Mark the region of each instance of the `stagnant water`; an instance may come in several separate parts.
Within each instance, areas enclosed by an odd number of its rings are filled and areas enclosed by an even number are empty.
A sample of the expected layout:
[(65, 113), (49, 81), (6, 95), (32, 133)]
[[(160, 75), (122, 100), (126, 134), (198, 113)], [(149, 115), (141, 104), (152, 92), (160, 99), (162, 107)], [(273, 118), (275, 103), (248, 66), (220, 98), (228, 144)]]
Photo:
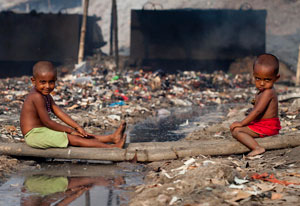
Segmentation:
[(195, 107), (183, 107), (167, 109), (162, 109), (157, 111), (157, 115), (133, 126), (129, 128), (128, 139), (129, 142), (157, 142), (172, 141), (176, 141), (185, 137), (189, 133), (197, 129), (206, 127), (211, 124), (219, 122), (223, 120), (225, 114), (227, 114), (228, 109), (235, 105), (219, 105), (217, 106)]
[[(107, 164), (109, 163), (77, 162), (76, 164), (71, 162), (52, 161), (41, 164), (41, 169), (37, 169), (20, 173), (13, 176), (6, 182), (0, 186), (0, 206), (13, 206), (17, 205), (28, 206), (53, 205), (88, 206), (113, 206), (126, 205), (129, 201), (129, 192), (132, 187), (143, 183), (144, 169), (142, 165), (129, 163)], [(202, 108), (196, 107), (164, 109), (157, 112), (157, 116), (148, 119), (142, 122), (132, 126), (128, 130), (128, 142), (170, 141), (175, 141), (182, 138), (188, 133), (196, 129), (206, 127), (207, 125), (221, 121), (226, 113), (230, 105), (221, 105)]]
[(20, 173), (12, 176), (8, 181), (1, 185), (0, 190), (0, 206), (14, 206), (18, 205), (27, 206), (55, 205), (86, 206), (108, 206), (127, 205), (129, 198), (128, 193), (132, 187), (143, 183), (144, 169), (142, 165), (127, 163), (111, 164), (79, 163), (75, 164), (70, 162), (66, 163), (53, 162), (51, 163), (42, 163), (41, 169), (37, 169)]

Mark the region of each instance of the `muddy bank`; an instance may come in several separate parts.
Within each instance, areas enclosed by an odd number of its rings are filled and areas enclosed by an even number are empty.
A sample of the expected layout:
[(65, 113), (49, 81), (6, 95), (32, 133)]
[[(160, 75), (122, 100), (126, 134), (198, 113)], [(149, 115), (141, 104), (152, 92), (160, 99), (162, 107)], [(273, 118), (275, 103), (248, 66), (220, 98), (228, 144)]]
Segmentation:
[(10, 156), (0, 155), (0, 185), (6, 181), (10, 176), (12, 174), (19, 171), (33, 168), (37, 168), (40, 166), (38, 165), (37, 165), (35, 161), (29, 160), (19, 160)]

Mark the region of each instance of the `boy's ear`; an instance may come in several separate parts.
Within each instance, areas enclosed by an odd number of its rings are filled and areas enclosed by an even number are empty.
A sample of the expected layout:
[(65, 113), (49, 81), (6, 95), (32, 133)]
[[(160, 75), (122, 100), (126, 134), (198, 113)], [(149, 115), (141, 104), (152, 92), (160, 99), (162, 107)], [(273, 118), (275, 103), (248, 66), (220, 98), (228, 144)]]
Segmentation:
[(280, 77), (280, 74), (277, 74), (276, 78), (276, 82)]
[(35, 85), (35, 81), (36, 81), (34, 77), (31, 77), (31, 81), (33, 85)]

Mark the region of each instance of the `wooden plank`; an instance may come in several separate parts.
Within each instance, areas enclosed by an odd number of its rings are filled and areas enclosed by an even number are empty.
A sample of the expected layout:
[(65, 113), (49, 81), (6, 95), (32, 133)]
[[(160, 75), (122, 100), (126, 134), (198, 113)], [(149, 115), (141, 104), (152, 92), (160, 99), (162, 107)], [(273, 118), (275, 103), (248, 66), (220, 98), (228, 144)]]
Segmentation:
[(299, 86), (300, 84), (300, 46), (299, 44), (298, 55), (298, 60), (296, 74), (296, 86)]
[[(72, 159), (92, 160), (111, 161), (129, 161), (136, 157), (138, 162), (147, 162), (165, 160), (201, 155), (220, 155), (241, 154), (249, 151), (249, 149), (234, 139), (226, 140), (204, 140), (166, 142), (156, 142), (134, 143), (127, 144), (124, 149), (112, 148), (94, 148), (70, 147), (63, 149), (56, 148), (44, 149), (38, 149), (32, 148), (23, 143), (0, 143), (0, 154), (4, 155), (19, 156), (44, 157), (45, 158)], [(300, 132), (294, 132), (292, 133), (257, 139), (258, 143), (268, 150), (286, 148), (300, 146)]]

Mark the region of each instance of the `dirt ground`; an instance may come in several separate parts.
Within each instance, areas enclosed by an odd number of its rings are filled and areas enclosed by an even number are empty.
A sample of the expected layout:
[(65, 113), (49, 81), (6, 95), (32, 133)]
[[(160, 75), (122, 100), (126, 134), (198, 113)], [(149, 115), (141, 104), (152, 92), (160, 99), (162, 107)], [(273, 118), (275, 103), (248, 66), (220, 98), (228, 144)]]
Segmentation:
[[(251, 159), (245, 159), (243, 155), (217, 156), (197, 156), (174, 160), (155, 162), (146, 164), (148, 171), (143, 184), (131, 189), (135, 191), (131, 194), (130, 205), (135, 206), (166, 205), (207, 206), (240, 205), (247, 206), (270, 205), (299, 205), (300, 199), (300, 147), (268, 151), (261, 156)], [(176, 104), (182, 106), (191, 102), (201, 107), (206, 104), (216, 105), (229, 103), (232, 101), (246, 103), (241, 107), (233, 107), (220, 124), (215, 124), (187, 135), (186, 140), (226, 139), (231, 137), (228, 127), (231, 122), (242, 119), (250, 104), (246, 104), (252, 95), (251, 90), (242, 87), (246, 81), (242, 78), (231, 79), (227, 85), (228, 76), (217, 74), (213, 77), (197, 74), (197, 80), (192, 73), (187, 75), (183, 74), (180, 78), (170, 76), (168, 83), (175, 85), (170, 93), (159, 92), (161, 88), (156, 88), (152, 91), (150, 100), (147, 87), (140, 86), (151, 79), (144, 76), (139, 76), (135, 79), (136, 84), (131, 87), (133, 99), (126, 106), (114, 108), (104, 107), (96, 111), (82, 103), (81, 105), (72, 100), (62, 103), (71, 115), (91, 132), (103, 132), (106, 128), (115, 129), (119, 122), (115, 118), (126, 118), (131, 125), (154, 114), (160, 108), (167, 108)], [(182, 1), (153, 1), (163, 3), (165, 9), (173, 8), (238, 9), (243, 4), (249, 3), (253, 9), (268, 9), (267, 26), (266, 51), (276, 55), (295, 70), (297, 63), (299, 40), (299, 13), (300, 2), (296, 0), (255, 0), (251, 1), (245, 0), (208, 1), (204, 0)], [(28, 84), (23, 83), (30, 81), (29, 77), (0, 80), (0, 115), (5, 115), (5, 119), (0, 119), (1, 142), (18, 141), (22, 140), (16, 115), (19, 114), (21, 104), (28, 88)], [(277, 85), (278, 94), (282, 97), (279, 105), (282, 128), (280, 135), (291, 132), (298, 132), (300, 128), (299, 101), (300, 95), (294, 98), (292, 94), (300, 94), (299, 88), (283, 85)], [(31, 167), (39, 167), (34, 161), (23, 160), (1, 155), (0, 160), (0, 185), (8, 179), (12, 173)], [(91, 98), (88, 92), (94, 93), (99, 91), (91, 90), (92, 86), (82, 86), (74, 87), (66, 77), (63, 81), (68, 86), (60, 85), (60, 91), (68, 94), (70, 88), (76, 88), (69, 93), (86, 93), (80, 99)], [(253, 58), (246, 60), (237, 60), (230, 68), (231, 73), (251, 70)], [(120, 18), (120, 30), (129, 32), (129, 11), (128, 18)], [(281, 74), (282, 80), (287, 82), (296, 76), (286, 68)], [(118, 79), (107, 86), (109, 90), (120, 89)], [(109, 21), (102, 21), (107, 27), (105, 32), (109, 34)], [(223, 89), (219, 90), (210, 87), (207, 83), (215, 85)], [(109, 81), (116, 75), (112, 73), (104, 81)], [(191, 98), (185, 94), (192, 94), (193, 87), (193, 93), (199, 95)], [(110, 8), (103, 4), (107, 13), (109, 17)], [(144, 4), (130, 0), (132, 5)], [(127, 38), (124, 42), (129, 42), (128, 35), (120, 35)], [(112, 119), (100, 119), (111, 115)], [(227, 89), (228, 85), (233, 86), (233, 90)], [(55, 100), (60, 100), (66, 96), (60, 96)], [(97, 4), (102, 4), (100, 1), (93, 1)], [(90, 6), (95, 10), (99, 6)], [(104, 79), (98, 78), (99, 84)], [(92, 104), (101, 104), (96, 101)], [(223, 88), (224, 81), (227, 86)], [(129, 48), (127, 43), (124, 47)], [(87, 115), (82, 115), (84, 111)], [(18, 87), (22, 87), (19, 91)]]
[[(150, 171), (146, 178), (146, 183), (137, 187), (129, 205), (203, 205), (207, 206), (222, 205), (297, 205), (300, 199), (299, 194), (299, 186), (300, 182), (299, 175), (300, 170), (299, 157), (300, 147), (294, 148), (268, 151), (262, 156), (247, 161), (242, 155), (238, 155), (222, 157), (214, 157), (204, 156), (192, 157), (181, 160), (155, 162), (148, 164)], [(257, 175), (265, 175), (267, 176), (259, 180), (254, 178), (255, 173)], [(274, 174), (274, 179), (269, 177)]]
[[(134, 188), (127, 188), (134, 191), (131, 195), (129, 205), (135, 206), (160, 205), (183, 205), (187, 206), (194, 205), (205, 206), (226, 205), (296, 205), (300, 200), (300, 147), (268, 151), (264, 154), (251, 159), (247, 159), (242, 155), (218, 156), (195, 156), (182, 159), (154, 162), (145, 165), (148, 171), (145, 177), (145, 183)], [(193, 132), (187, 135), (186, 139), (204, 141), (207, 139), (225, 139), (232, 138), (228, 128), (229, 124), (244, 117), (245, 113), (251, 106), (247, 104), (244, 104), (231, 109), (221, 122)], [(300, 121), (296, 104), (298, 100), (282, 95), (280, 105), (281, 122), (283, 127), (281, 134), (298, 131), (297, 127)], [(0, 156), (0, 174), (1, 182), (4, 182), (11, 173), (32, 167), (38, 166), (32, 161), (20, 160), (4, 156)], [(296, 93), (297, 88), (288, 87), (291, 91), (289, 94)], [(279, 92), (284, 89), (285, 85), (278, 85)], [(260, 176), (261, 175), (260, 179), (254, 179)]]
[[(247, 206), (258, 205), (296, 205), (300, 200), (300, 147), (266, 151), (263, 155), (261, 155), (247, 160), (244, 155), (217, 156), (195, 156), (182, 159), (149, 163), (147, 166), (149, 171), (145, 179), (145, 184), (136, 187), (131, 199), (130, 205), (135, 206), (158, 205), (212, 206), (219, 205), (243, 205)], [(232, 138), (228, 128), (230, 122), (243, 118), (245, 112), (249, 107), (243, 106), (232, 109), (221, 123), (215, 124), (187, 135), (186, 139), (203, 141), (210, 139), (225, 139)], [(292, 133), (298, 134), (297, 130), (288, 125), (297, 125), (298, 120), (296, 118), (291, 121), (286, 120), (281, 121), (283, 128), (279, 134)], [(280, 113), (282, 114), (290, 103), (281, 103)]]
[[(229, 125), (234, 121), (242, 119), (247, 111), (251, 106), (250, 102), (255, 91), (251, 83), (251, 76), (247, 74), (228, 74), (218, 71), (213, 74), (206, 74), (191, 72), (184, 72), (180, 74), (161, 77), (139, 71), (119, 75), (123, 78), (115, 79), (116, 75), (113, 71), (109, 71), (104, 75), (104, 70), (96, 70), (84, 76), (70, 76), (60, 77), (57, 83), (57, 89), (53, 95), (56, 102), (67, 111), (70, 115), (90, 132), (106, 132), (108, 127), (111, 131), (118, 126), (120, 119), (125, 118), (130, 125), (156, 114), (159, 109), (183, 106), (197, 106), (201, 109), (207, 105), (216, 106), (231, 103), (239, 103), (238, 106), (232, 106), (220, 123), (215, 123), (186, 135), (186, 140), (226, 139), (232, 138), (229, 131)], [(268, 151), (257, 158), (249, 160), (244, 159), (242, 155), (222, 156), (199, 156), (175, 160), (147, 163), (148, 172), (145, 178), (145, 183), (134, 188), (127, 188), (136, 191), (131, 194), (130, 205), (235, 205), (294, 205), (299, 202), (300, 166), (299, 162), (300, 148), (288, 148), (280, 150)], [(23, 101), (31, 85), (28, 77), (9, 78), (0, 80), (0, 122), (1, 142), (17, 142), (23, 140), (19, 125), (18, 116)], [(299, 113), (300, 103), (299, 88), (283, 82), (275, 85), (279, 96), (279, 113), (282, 128), (281, 135), (291, 132), (298, 132), (300, 128), (300, 117)], [(34, 161), (22, 160), (4, 156), (0, 156), (0, 185), (13, 173), (31, 167), (39, 167)], [(109, 106), (124, 97), (122, 95), (126, 96), (129, 100), (125, 101), (125, 105), (115, 107)], [(76, 80), (84, 80), (93, 77), (93, 83), (79, 84)], [(120, 90), (113, 94), (111, 90)], [(103, 95), (94, 95), (104, 91)], [(104, 95), (107, 99), (101, 99)], [(63, 99), (68, 99), (64, 103)]]

